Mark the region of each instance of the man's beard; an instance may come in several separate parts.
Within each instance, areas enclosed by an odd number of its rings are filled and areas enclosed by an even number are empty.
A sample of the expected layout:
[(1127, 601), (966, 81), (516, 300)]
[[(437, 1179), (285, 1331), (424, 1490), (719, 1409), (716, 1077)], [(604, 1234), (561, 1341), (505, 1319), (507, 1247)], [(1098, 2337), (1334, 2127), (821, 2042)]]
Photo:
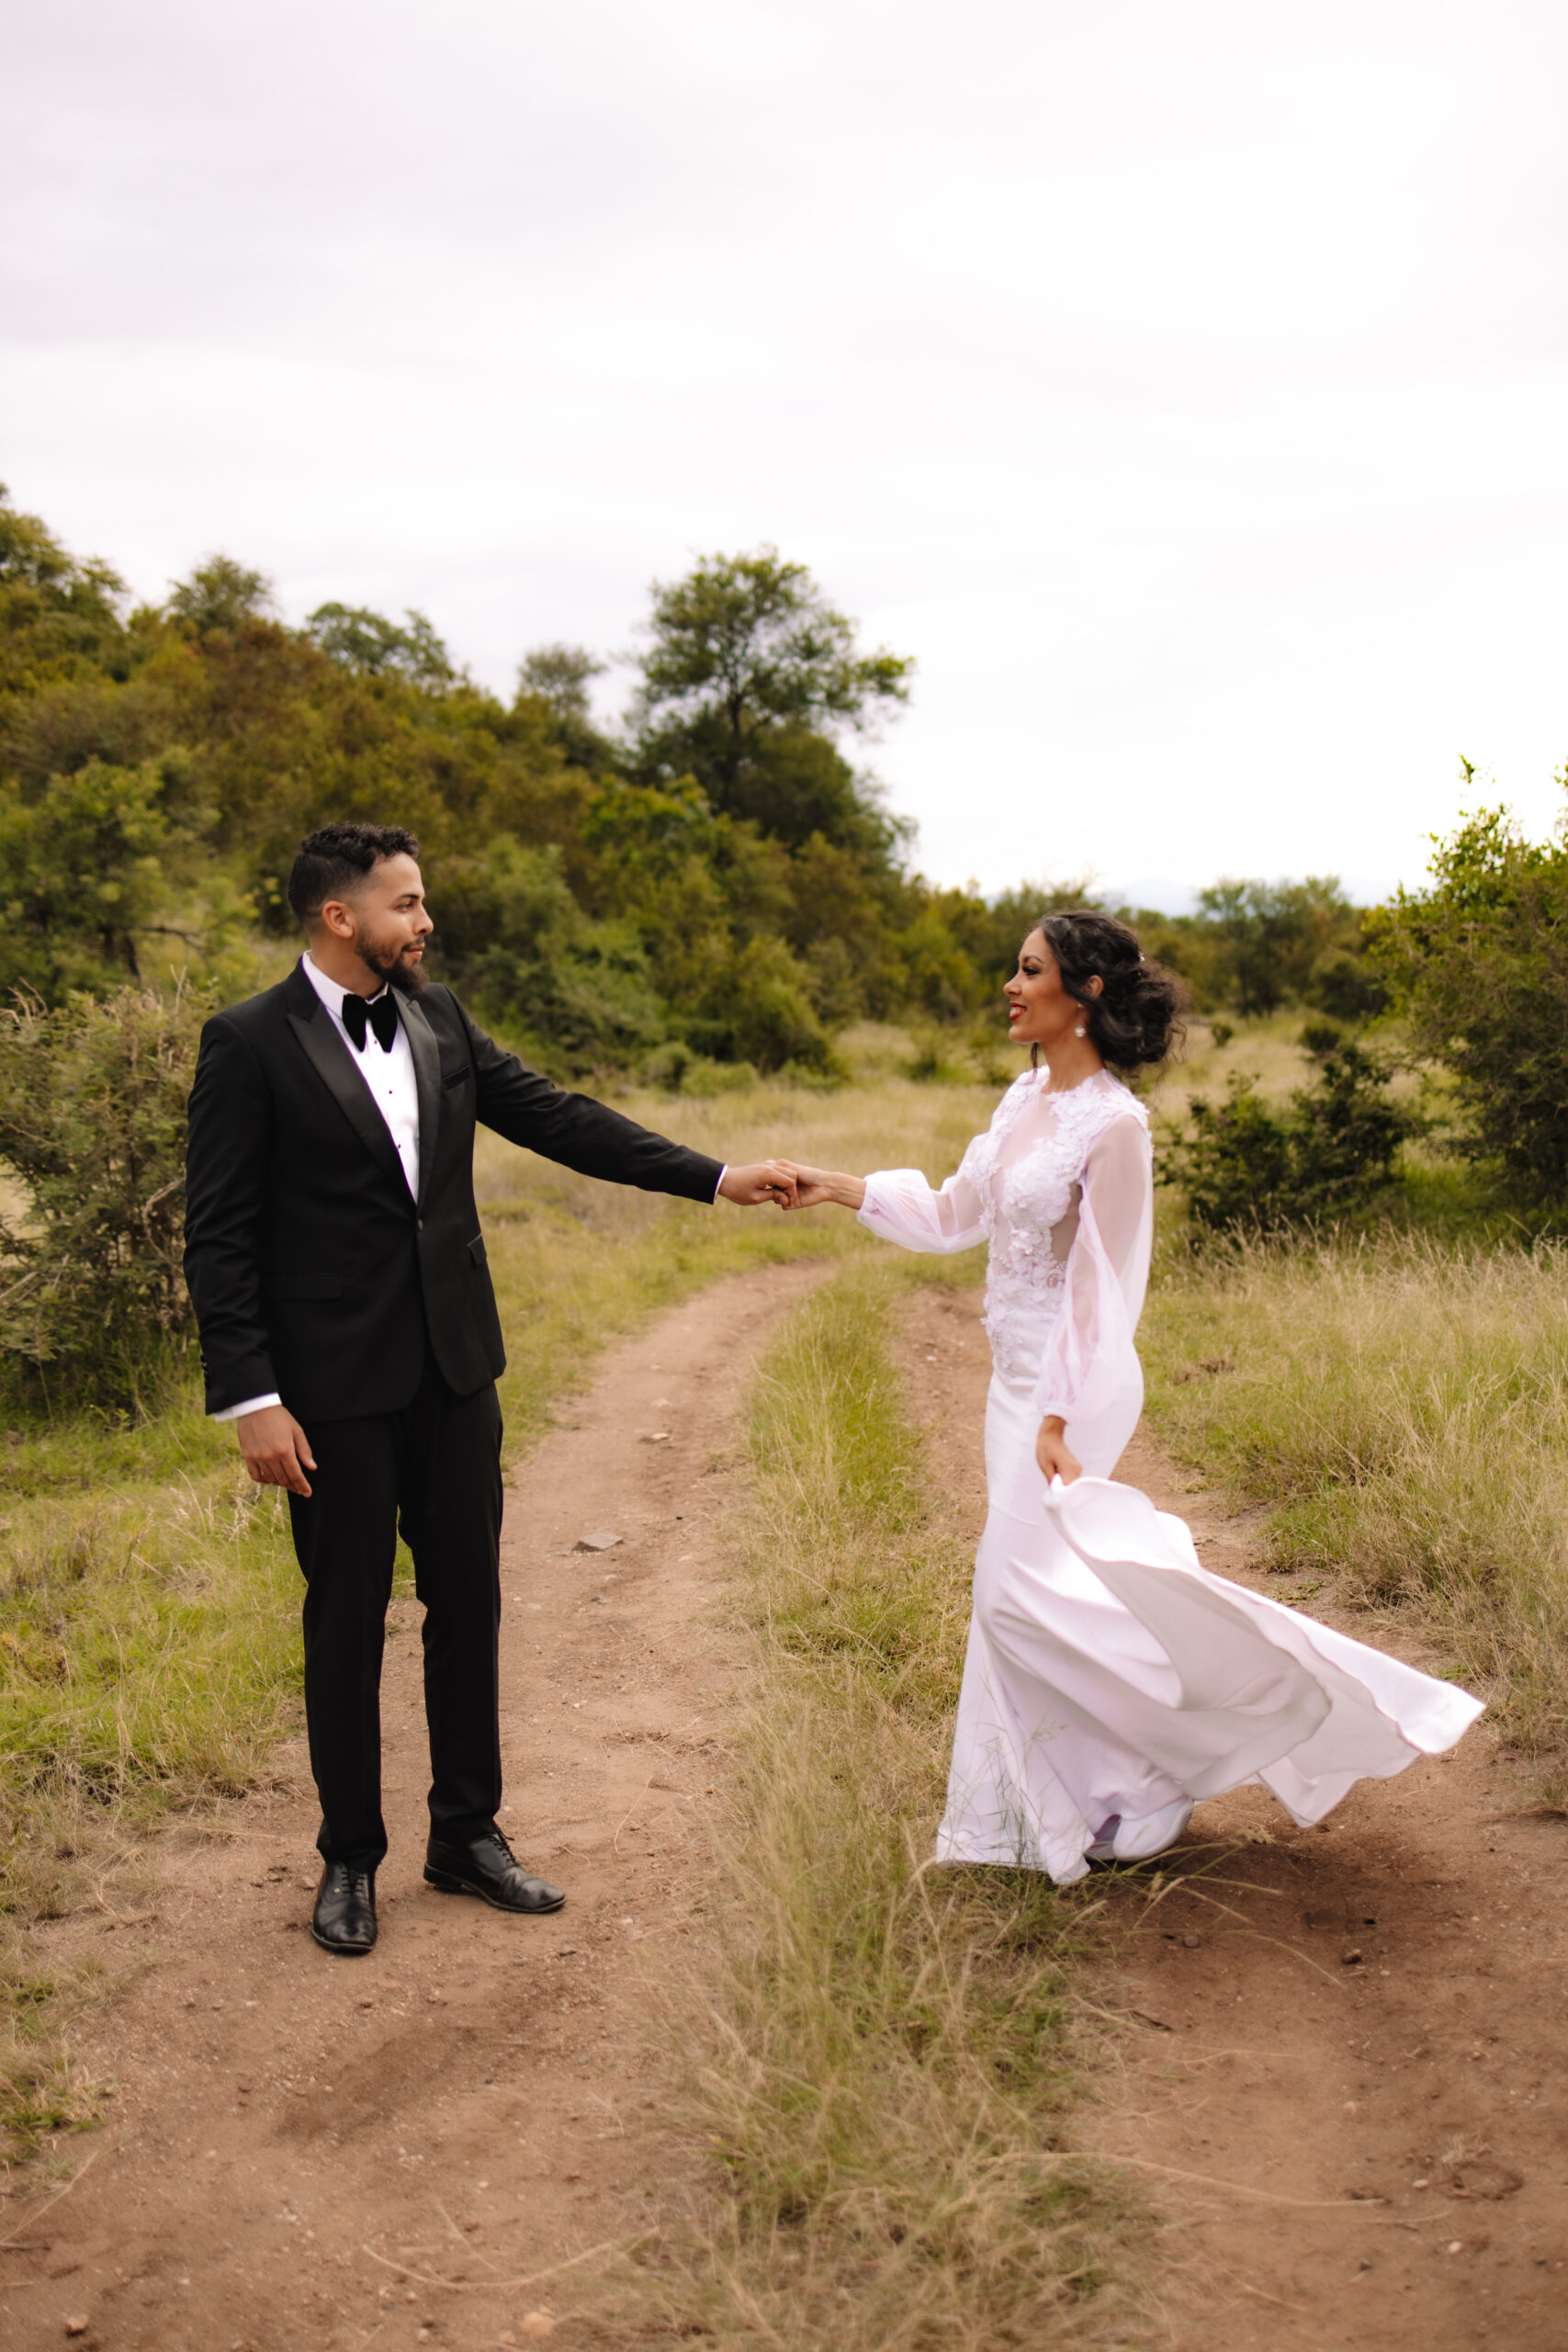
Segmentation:
[(411, 964), (404, 961), (402, 949), (377, 940), (367, 933), (361, 931), (356, 934), (355, 947), (360, 960), (384, 982), (399, 992), (412, 997), (422, 992), (428, 983), (422, 962)]

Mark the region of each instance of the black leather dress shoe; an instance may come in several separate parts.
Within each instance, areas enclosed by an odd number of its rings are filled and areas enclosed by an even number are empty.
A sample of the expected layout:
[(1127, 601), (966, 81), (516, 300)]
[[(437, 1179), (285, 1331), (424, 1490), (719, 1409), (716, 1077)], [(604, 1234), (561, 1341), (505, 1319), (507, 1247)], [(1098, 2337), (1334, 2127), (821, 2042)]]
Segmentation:
[(374, 1947), (378, 1935), (373, 1871), (330, 1861), (324, 1867), (312, 1917), (311, 1931), (315, 1940), (324, 1951), (344, 1956), (366, 1956)]
[(560, 1909), (566, 1898), (562, 1891), (529, 1873), (516, 1861), (502, 1832), (496, 1830), (461, 1845), (431, 1837), (423, 1875), (426, 1883), (442, 1891), (477, 1894), (495, 1907), (511, 1913), (545, 1914)]

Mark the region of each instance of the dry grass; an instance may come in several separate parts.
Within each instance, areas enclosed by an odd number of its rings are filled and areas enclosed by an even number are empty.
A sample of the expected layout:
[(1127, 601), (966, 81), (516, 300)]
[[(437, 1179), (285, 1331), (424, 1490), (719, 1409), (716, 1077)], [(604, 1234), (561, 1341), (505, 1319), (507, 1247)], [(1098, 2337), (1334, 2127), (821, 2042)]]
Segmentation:
[(1276, 1560), (1281, 1570), (1341, 1566), (1368, 1600), (1416, 1606), (1441, 1633), (1457, 1673), (1489, 1694), (1519, 1747), (1540, 1756), (1568, 1744), (1568, 1255), (1561, 1245), (1462, 1247), (1387, 1233), (1373, 1238), (1275, 1249), (1242, 1248), (1218, 1264), (1172, 1272), (1152, 1295), (1142, 1335), (1153, 1418), (1177, 1450), (1247, 1499), (1268, 1502)]
[(761, 1690), (698, 1981), (671, 1987), (670, 2034), (691, 2055), (683, 2117), (720, 2178), (713, 2196), (666, 2234), (630, 2291), (642, 2329), (801, 2352), (916, 2352), (1124, 2341), (1131, 2306), (1112, 2282), (1129, 2206), (1122, 2188), (1073, 2152), (1065, 2128), (1083, 2056), (1071, 1996), (1082, 1904), (1028, 1872), (937, 1870), (928, 1859), (942, 1794), (968, 1606), (969, 1546), (933, 1509), (887, 1347), (888, 1322), (909, 1275), (897, 1267), (853, 1267), (798, 1311), (774, 1353), (754, 1422), (755, 1502), (749, 1540), (748, 1611), (758, 1638)]

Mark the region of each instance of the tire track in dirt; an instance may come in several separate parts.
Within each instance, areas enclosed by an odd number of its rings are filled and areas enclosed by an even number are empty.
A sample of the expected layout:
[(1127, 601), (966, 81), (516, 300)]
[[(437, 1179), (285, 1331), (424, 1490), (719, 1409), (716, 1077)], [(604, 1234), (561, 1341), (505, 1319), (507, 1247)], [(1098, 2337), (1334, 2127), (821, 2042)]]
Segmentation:
[[(106, 2131), (61, 2143), (62, 2156), (92, 2166), (57, 2204), (36, 2193), (7, 2206), (0, 2267), (0, 2343), (22, 2352), (71, 2340), (108, 2352), (300, 2352), (527, 2341), (524, 2322), (570, 2282), (569, 2258), (634, 2235), (646, 2219), (660, 2162), (655, 2092), (632, 1952), (647, 1939), (700, 1934), (706, 1838), (737, 1655), (717, 1611), (749, 1371), (776, 1320), (821, 1274), (802, 1262), (717, 1283), (612, 1355), (591, 1390), (512, 1476), (502, 1536), (502, 1737), (509, 1797), (502, 1818), (521, 1857), (568, 1889), (568, 1907), (551, 1919), (516, 1920), (423, 1886), (426, 1776), (416, 1603), (394, 1602), (384, 1685), (386, 1806), (392, 1848), (378, 1881), (381, 1940), (363, 1962), (322, 1955), (308, 1936), (317, 1815), (301, 1736), (278, 1752), (278, 1785), (160, 1838), (150, 1921), (77, 1917), (39, 1931), (45, 1952), (96, 1954), (130, 1984), (74, 2037), (85, 2075), (118, 2084)], [(624, 1538), (607, 1553), (574, 1552), (578, 1537), (604, 1529)]]
[[(1360, 1784), (1321, 1828), (1299, 1832), (1264, 1790), (1246, 1789), (1200, 1807), (1155, 1904), (1132, 1881), (1095, 1880), (1114, 1965), (1108, 1999), (1134, 2020), (1089, 2132), (1102, 2154), (1141, 2161), (1152, 2206), (1164, 2218), (1152, 2243), (1161, 2337), (1174, 2352), (1559, 2352), (1568, 2341), (1568, 2119), (1562, 2096), (1568, 2045), (1568, 1824), (1535, 1813), (1483, 1720), (1449, 1759), (1423, 1759), (1393, 1782)], [(905, 1365), (952, 1509), (977, 1532), (985, 1510), (981, 1426), (989, 1361), (973, 1293), (935, 1288), (918, 1294), (905, 1334)], [(1258, 1569), (1259, 1513), (1228, 1520), (1140, 1429), (1120, 1473), (1189, 1521), (1207, 1566), (1280, 1598), (1301, 1587)], [(1329, 1580), (1306, 1601), (1313, 1614), (1430, 1669), (1436, 1657), (1411, 1622), (1349, 1608)]]

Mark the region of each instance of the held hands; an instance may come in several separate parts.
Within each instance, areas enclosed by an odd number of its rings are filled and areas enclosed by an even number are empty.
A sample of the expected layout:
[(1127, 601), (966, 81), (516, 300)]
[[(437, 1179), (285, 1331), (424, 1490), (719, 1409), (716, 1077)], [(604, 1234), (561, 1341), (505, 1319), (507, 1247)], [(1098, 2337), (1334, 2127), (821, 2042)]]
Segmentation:
[(718, 1185), (718, 1195), (739, 1205), (752, 1206), (774, 1203), (786, 1209), (796, 1204), (795, 1171), (788, 1162), (774, 1159), (743, 1166), (728, 1167)]
[(1051, 1416), (1043, 1420), (1037, 1438), (1035, 1450), (1038, 1465), (1047, 1480), (1059, 1476), (1065, 1485), (1074, 1483), (1082, 1475), (1082, 1465), (1066, 1446), (1065, 1440), (1065, 1421), (1060, 1416)]
[(279, 1486), (308, 1498), (313, 1492), (305, 1473), (318, 1467), (303, 1429), (285, 1407), (278, 1404), (242, 1416), (236, 1424), (241, 1451), (252, 1480), (262, 1486)]
[(865, 1181), (846, 1173), (820, 1170), (785, 1161), (782, 1164), (794, 1179), (795, 1195), (786, 1206), (802, 1209), (829, 1204), (840, 1205), (858, 1211), (863, 1204), (865, 1196)]

